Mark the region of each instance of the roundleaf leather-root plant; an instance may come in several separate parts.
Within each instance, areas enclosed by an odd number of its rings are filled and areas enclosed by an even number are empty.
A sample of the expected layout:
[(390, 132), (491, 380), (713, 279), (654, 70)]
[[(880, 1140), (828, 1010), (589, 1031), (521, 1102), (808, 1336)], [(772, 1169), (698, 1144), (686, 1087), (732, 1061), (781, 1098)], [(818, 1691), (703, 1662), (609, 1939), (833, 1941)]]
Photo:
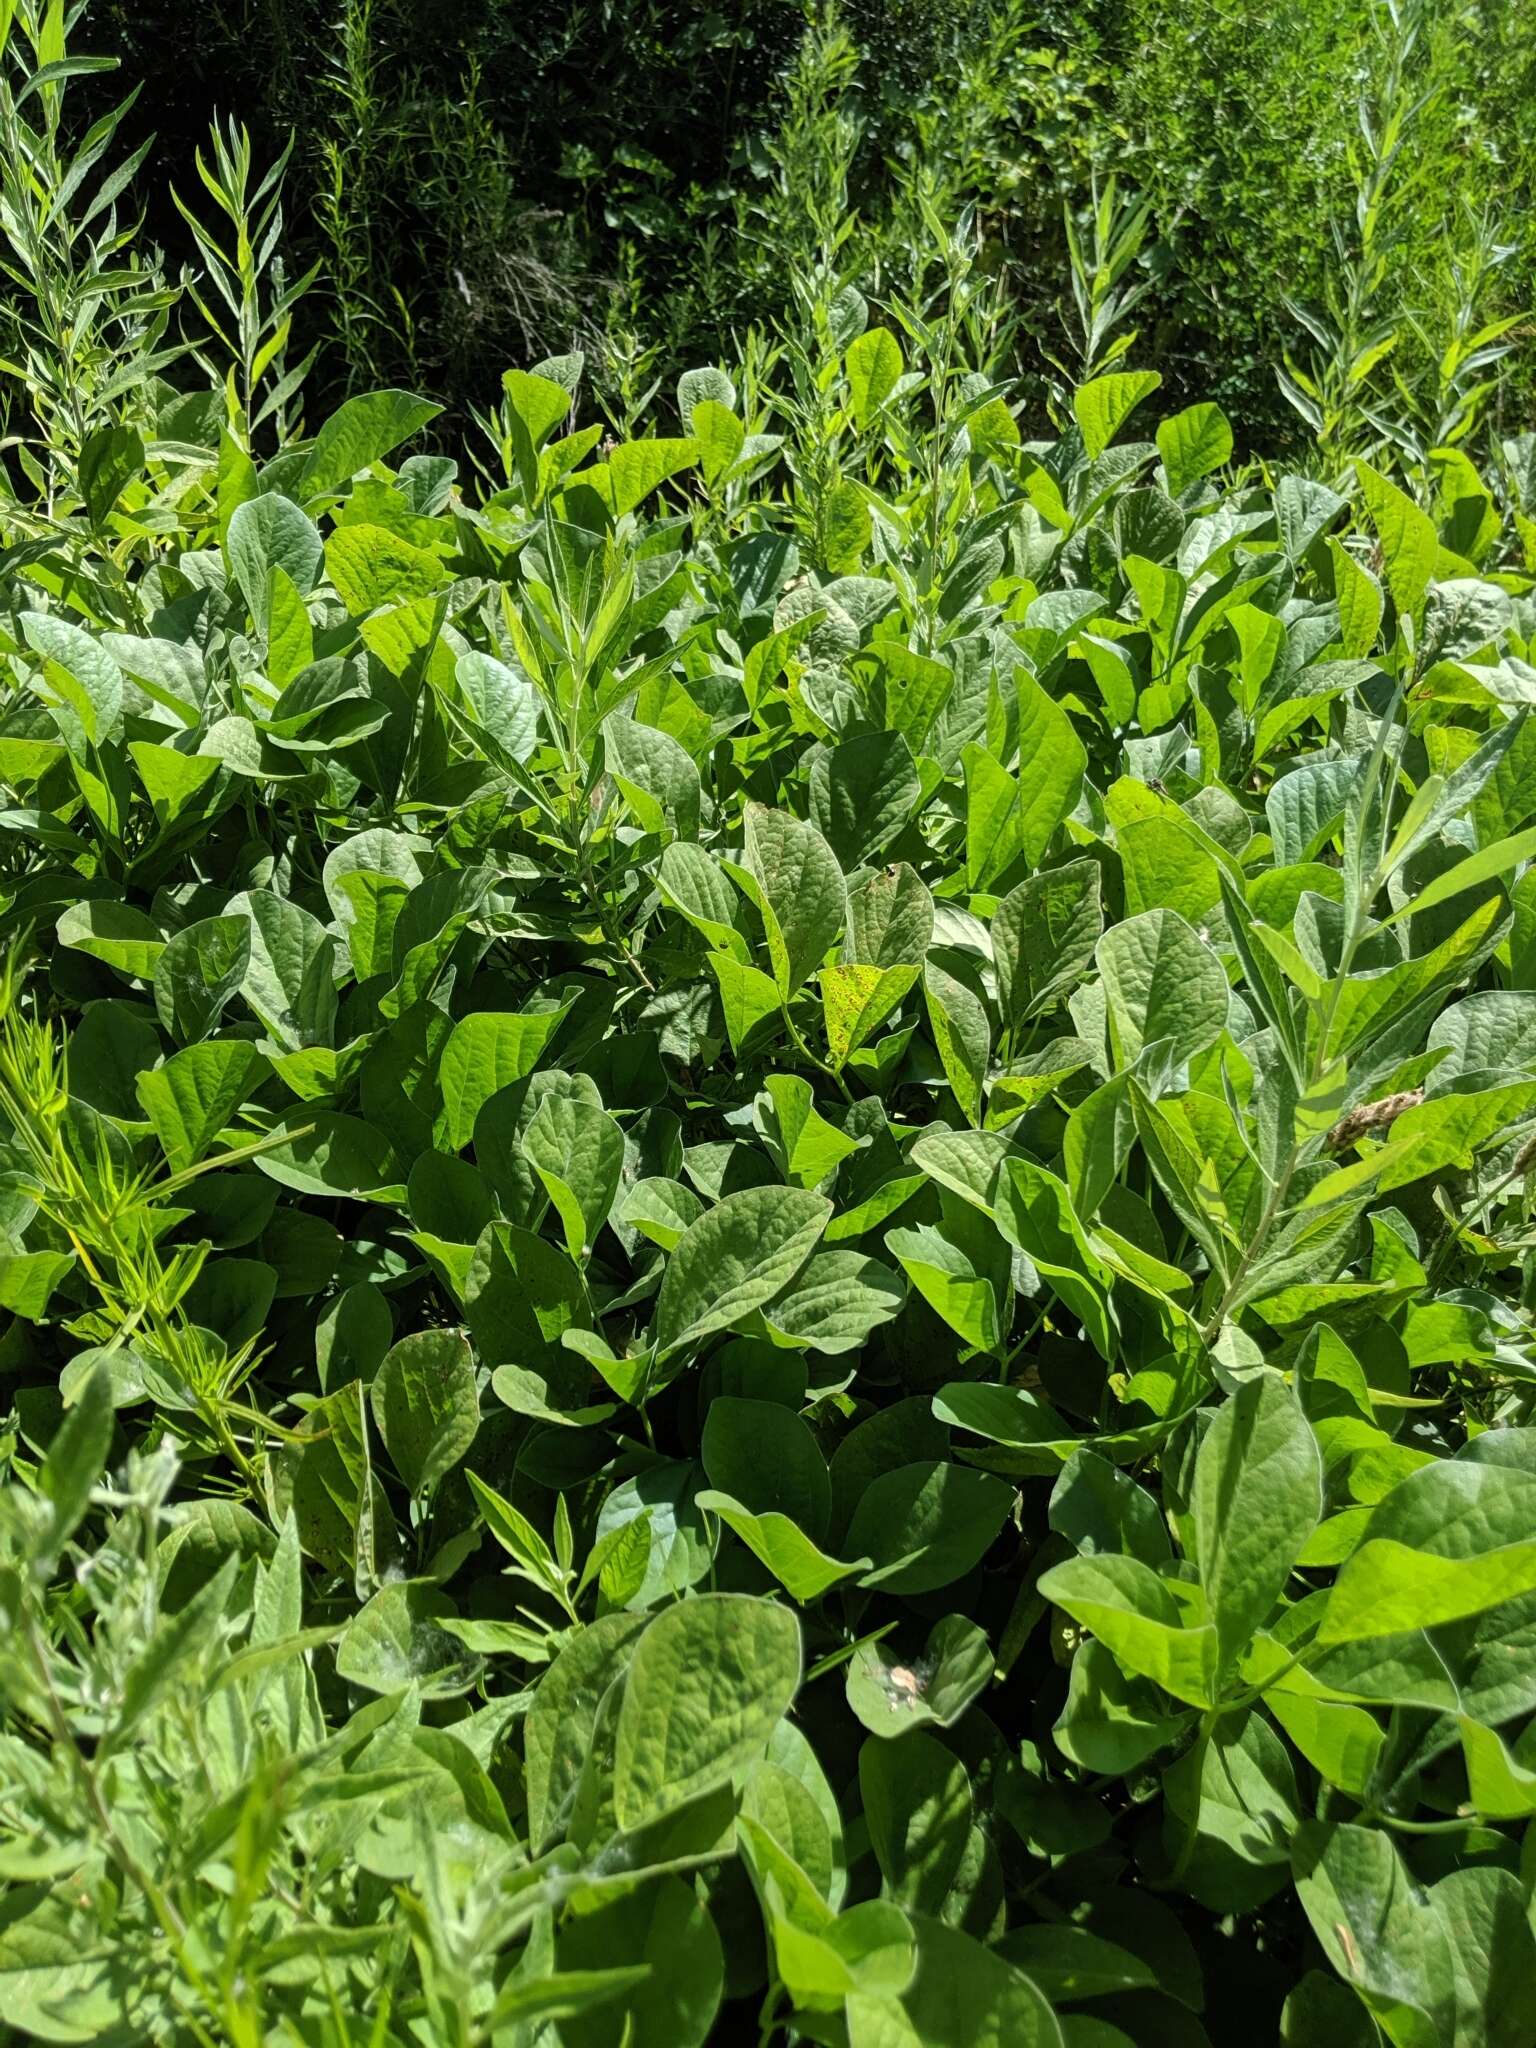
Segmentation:
[(0, 2022), (16, 2041), (410, 2048), (685, 2048), (736, 2040), (853, 2048), (1197, 2048), (1247, 2035), (1331, 2048), (1522, 2048), (1536, 2037), (1536, 1464), (1529, 1178), (1536, 1155), (1536, 632), (1526, 441), (1483, 478), (1467, 450), (1441, 451), (1433, 510), (1362, 461), (1334, 488), (1238, 467), (1240, 432), (1210, 403), (1163, 415), (1130, 350), (1075, 391), (1056, 439), (1027, 440), (1012, 391), (963, 356), (975, 304), (961, 236), (931, 305), (891, 310), (840, 287), (786, 352), (683, 377), (671, 435), (613, 438), (572, 355), (507, 374), (486, 491), (428, 443), (435, 406), (385, 389), (263, 456), (244, 388), (196, 406), (151, 378), (78, 512), (69, 467), (27, 469), (0, 551)]

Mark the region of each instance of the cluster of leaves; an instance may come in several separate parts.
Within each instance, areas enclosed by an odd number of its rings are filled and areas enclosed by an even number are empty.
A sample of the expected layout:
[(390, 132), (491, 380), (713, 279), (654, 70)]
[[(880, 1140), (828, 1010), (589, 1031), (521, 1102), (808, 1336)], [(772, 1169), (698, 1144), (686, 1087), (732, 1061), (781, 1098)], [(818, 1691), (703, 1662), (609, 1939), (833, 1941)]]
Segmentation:
[[(797, 439), (761, 433), (721, 369), (682, 378), (678, 437), (604, 441), (571, 356), (505, 378), (500, 490), (465, 492), (448, 457), (401, 454), (435, 407), (398, 390), (361, 397), (265, 462), (151, 384), (159, 430), (99, 429), (0, 558), (4, 986), (0, 990), (0, 1364), (8, 1408), (0, 1505), (0, 2013), (22, 2039), (671, 2048), (742, 2036), (863, 2048), (1194, 2047), (1268, 2015), (1296, 2043), (1519, 2046), (1535, 2032), (1536, 1474), (1527, 1179), (1536, 1131), (1536, 629), (1529, 517), (1455, 450), (1433, 458), (1430, 510), (1362, 462), (1349, 491), (1233, 470), (1230, 423), (1201, 403), (1136, 436), (1158, 377), (1122, 366), (1079, 387), (1060, 438), (1026, 443), (1005, 390), (961, 369), (943, 319), (894, 332), (839, 292)], [(1509, 444), (1500, 477), (1532, 476), (1531, 440)]]

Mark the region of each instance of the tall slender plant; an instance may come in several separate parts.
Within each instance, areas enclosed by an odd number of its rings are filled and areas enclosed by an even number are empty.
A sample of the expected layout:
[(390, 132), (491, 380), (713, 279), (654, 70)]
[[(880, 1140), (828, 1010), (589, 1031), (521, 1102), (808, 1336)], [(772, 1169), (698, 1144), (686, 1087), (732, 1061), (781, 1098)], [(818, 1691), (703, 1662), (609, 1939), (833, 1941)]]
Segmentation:
[(318, 343), (300, 360), (289, 363), (294, 310), (320, 274), (318, 262), (297, 276), (288, 275), (284, 247), (283, 183), (295, 142), (291, 135), (265, 173), (256, 174), (248, 129), (214, 119), (208, 159), (199, 149), (194, 160), (201, 181), (223, 221), (209, 226), (178, 193), (174, 199), (192, 233), (202, 273), (188, 282), (188, 294), (206, 326), (206, 337), (194, 345), (194, 354), (213, 382), (224, 389), (230, 430), (247, 451), (264, 425), (279, 445), (303, 432), (302, 385), (317, 353)]
[(1373, 78), (1358, 108), (1359, 141), (1354, 154), (1355, 192), (1349, 220), (1330, 222), (1332, 256), (1321, 305), (1286, 297), (1286, 309), (1311, 338), (1312, 348), (1304, 363), (1288, 351), (1277, 376), (1282, 392), (1309, 427), (1321, 461), (1337, 463), (1400, 442), (1403, 431), (1377, 373), (1410, 331), (1402, 303), (1397, 261), (1403, 245), (1403, 208), (1411, 193), (1430, 175), (1430, 166), (1412, 152), (1416, 123), (1439, 87), (1422, 83), (1418, 65), (1427, 14), (1422, 0), (1382, 0), (1376, 27), (1378, 53)]
[(142, 412), (150, 382), (184, 351), (165, 336), (180, 287), (165, 279), (156, 252), (146, 247), (131, 207), (130, 186), (150, 147), (148, 140), (118, 157), (113, 146), (139, 92), (136, 86), (74, 142), (68, 106), (72, 80), (116, 69), (116, 60), (79, 54), (70, 41), (84, 8), (58, 0), (8, 0), (0, 9), (0, 268), (10, 287), (0, 301), (4, 414), (11, 447), (46, 516), (103, 506), (102, 479), (122, 459), (122, 440)]

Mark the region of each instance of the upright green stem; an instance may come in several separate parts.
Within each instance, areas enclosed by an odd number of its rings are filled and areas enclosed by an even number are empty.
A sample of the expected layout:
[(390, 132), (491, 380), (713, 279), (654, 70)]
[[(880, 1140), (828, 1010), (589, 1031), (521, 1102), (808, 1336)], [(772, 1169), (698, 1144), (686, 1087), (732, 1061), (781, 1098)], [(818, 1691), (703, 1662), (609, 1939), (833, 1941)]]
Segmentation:
[(847, 1103), (852, 1104), (855, 1099), (841, 1071), (822, 1060), (811, 1050), (795, 1022), (787, 1001), (782, 1004), (782, 1012), (793, 1043), (803, 1059), (810, 1065), (830, 1078), (837, 1086)]

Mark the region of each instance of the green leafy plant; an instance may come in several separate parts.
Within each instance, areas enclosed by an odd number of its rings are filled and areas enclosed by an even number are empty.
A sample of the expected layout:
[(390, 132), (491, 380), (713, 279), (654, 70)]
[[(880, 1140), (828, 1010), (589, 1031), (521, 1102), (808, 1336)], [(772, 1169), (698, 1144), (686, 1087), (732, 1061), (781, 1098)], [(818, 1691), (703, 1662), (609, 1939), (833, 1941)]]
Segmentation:
[[(215, 123), (211, 132), (211, 164), (198, 152), (195, 165), (201, 183), (234, 234), (225, 244), (178, 195), (177, 203), (193, 235), (202, 268), (217, 297), (213, 300), (194, 283), (189, 291), (223, 363), (222, 379), (231, 430), (245, 448), (266, 422), (280, 445), (302, 430), (301, 388), (316, 351), (290, 367), (288, 357), (295, 308), (318, 274), (318, 265), (291, 281), (284, 272), (282, 186), (292, 148), (292, 138), (266, 172), (255, 178), (249, 131)], [(204, 350), (198, 360), (220, 382), (219, 361)]]
[[(653, 434), (574, 351), (505, 374), (477, 486), (431, 446), (440, 408), (404, 389), (360, 392), (302, 435), (256, 370), (283, 319), (237, 260), (196, 285), (266, 338), (210, 391), (136, 393), (146, 427), (93, 514), (27, 468), (0, 568), (0, 1642), (0, 1964), (5, 2026), (21, 2040), (670, 2048), (738, 2038), (870, 2048), (1229, 2040), (1516, 2047), (1536, 2030), (1532, 1873), (1536, 1436), (1530, 1296), (1536, 1113), (1536, 764), (1531, 449), (1513, 438), (1486, 482), (1461, 443), (1437, 449), (1423, 499), (1360, 456), (1331, 485), (1242, 462), (1239, 430), (1212, 401), (1155, 411), (1160, 379), (1098, 321), (1130, 259), (1087, 302), (1094, 360), (1040, 439), (1000, 364), (976, 224), (927, 209), (931, 248), (906, 285), (855, 276), (830, 214), (803, 326), (683, 374)], [(220, 189), (275, 197), (225, 135)], [(1109, 201), (1099, 226), (1133, 256), (1140, 226)]]
[(1321, 449), (1374, 453), (1398, 431), (1380, 415), (1372, 377), (1409, 329), (1399, 306), (1387, 309), (1382, 301), (1404, 243), (1400, 187), (1422, 182), (1432, 174), (1432, 162), (1412, 149), (1416, 124), (1427, 102), (1415, 92), (1411, 66), (1422, 23), (1422, 10), (1394, 4), (1384, 10), (1385, 74), (1379, 98), (1363, 100), (1360, 113), (1361, 148), (1353, 213), (1349, 228), (1333, 224), (1334, 263), (1327, 280), (1325, 308), (1309, 308), (1291, 299), (1287, 307), (1310, 335), (1317, 351), (1307, 371), (1289, 357), (1279, 380), (1287, 400), (1302, 414)]
[(136, 223), (118, 211), (149, 144), (115, 160), (110, 154), (138, 88), (96, 120), (74, 147), (66, 114), (70, 83), (85, 74), (115, 70), (114, 60), (81, 56), (68, 48), (73, 18), (58, 0), (15, 0), (0, 12), (0, 230), (4, 238), (7, 290), (0, 320), (7, 450), (24, 480), (20, 494), (3, 493), (8, 522), (41, 534), (79, 513), (81, 526), (100, 527), (137, 459), (144, 392), (182, 352), (164, 338), (177, 293), (142, 246)]

